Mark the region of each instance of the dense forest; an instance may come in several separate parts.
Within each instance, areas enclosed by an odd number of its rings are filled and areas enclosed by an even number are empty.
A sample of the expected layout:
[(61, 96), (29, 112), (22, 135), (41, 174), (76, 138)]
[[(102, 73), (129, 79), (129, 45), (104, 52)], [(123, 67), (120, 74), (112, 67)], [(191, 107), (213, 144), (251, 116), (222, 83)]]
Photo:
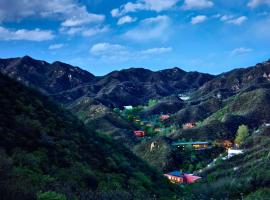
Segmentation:
[(95, 133), (90, 127), (86, 127), (68, 111), (55, 104), (46, 97), (34, 90), (27, 88), (19, 83), (0, 74), (0, 84), (1, 88), (0, 93), (0, 169), (1, 176), (0, 185), (0, 199), (6, 200), (17, 199), (39, 199), (46, 200), (55, 199), (59, 200), (70, 199), (162, 199), (174, 199), (176, 192), (175, 187), (169, 184), (168, 181), (138, 158), (122, 145), (116, 144), (109, 138), (100, 134)]

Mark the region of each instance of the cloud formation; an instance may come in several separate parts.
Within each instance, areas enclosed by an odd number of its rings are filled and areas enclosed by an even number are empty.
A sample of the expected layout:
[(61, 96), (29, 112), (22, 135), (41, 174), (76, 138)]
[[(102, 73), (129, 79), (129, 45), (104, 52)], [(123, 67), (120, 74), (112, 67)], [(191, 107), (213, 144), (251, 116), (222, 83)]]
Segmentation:
[(163, 40), (169, 37), (169, 32), (170, 32), (169, 28), (171, 23), (171, 21), (169, 17), (165, 15), (159, 15), (159, 16), (142, 20), (137, 27), (128, 31), (124, 34), (124, 37), (130, 39), (137, 41), (149, 41), (159, 39)]
[(214, 3), (212, 1), (208, 0), (185, 0), (184, 3), (185, 4), (181, 7), (185, 10), (192, 10), (201, 9), (210, 8), (214, 6)]
[(236, 17), (232, 15), (224, 15), (220, 17), (220, 20), (226, 23), (236, 25), (240, 25), (245, 22), (248, 18), (245, 16)]
[(199, 16), (192, 17), (191, 22), (191, 24), (195, 25), (196, 24), (202, 23), (208, 19), (208, 17), (204, 15), (197, 15)]
[(13, 40), (23, 40), (40, 42), (41, 41), (51, 40), (55, 37), (51, 30), (42, 30), (38, 29), (30, 30), (23, 29), (13, 30), (8, 29), (0, 26), (0, 40), (4, 40), (8, 41)]
[(21, 1), (15, 0), (0, 0), (0, 22), (7, 21), (15, 21), (30, 17), (54, 18), (63, 21), (64, 26), (75, 26), (83, 24), (96, 22), (100, 22), (104, 20), (104, 15), (100, 15), (89, 13), (84, 5), (80, 5), (74, 0), (52, 0), (48, 1), (34, 0), (25, 0)]
[(48, 47), (49, 50), (54, 50), (59, 49), (64, 47), (65, 45), (61, 43), (57, 44), (53, 44)]
[(253, 8), (263, 5), (267, 5), (270, 6), (270, 0), (250, 0), (247, 5), (248, 7)]
[(232, 56), (237, 56), (245, 54), (253, 51), (253, 49), (249, 48), (241, 47), (239, 48), (233, 49), (230, 54)]
[(87, 27), (80, 26), (78, 27), (62, 27), (60, 28), (60, 32), (61, 32), (68, 35), (72, 36), (79, 35), (86, 37), (91, 37), (100, 34), (108, 32), (110, 30), (109, 27), (105, 26), (101, 26)]
[(144, 50), (143, 49), (140, 53), (144, 55), (155, 55), (171, 52), (172, 50), (172, 48), (170, 47), (161, 47), (159, 48), (152, 48)]
[(134, 18), (133, 18), (129, 16), (126, 16), (122, 17), (118, 20), (117, 25), (122, 25), (134, 22), (138, 19)]
[(154, 11), (159, 12), (170, 9), (177, 4), (178, 1), (179, 3), (179, 0), (137, 0), (135, 3), (129, 2), (123, 5), (119, 8), (114, 9), (111, 11), (111, 15), (114, 17), (119, 17), (131, 12), (136, 12), (142, 10)]

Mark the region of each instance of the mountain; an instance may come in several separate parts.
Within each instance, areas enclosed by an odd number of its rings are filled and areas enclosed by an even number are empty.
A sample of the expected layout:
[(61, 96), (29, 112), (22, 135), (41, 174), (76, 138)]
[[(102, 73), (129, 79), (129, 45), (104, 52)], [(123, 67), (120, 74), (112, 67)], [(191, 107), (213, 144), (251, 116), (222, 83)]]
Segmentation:
[(103, 132), (124, 143), (129, 146), (136, 143), (136, 138), (132, 137), (132, 133), (135, 128), (131, 123), (119, 118), (111, 109), (115, 107), (122, 107), (126, 105), (135, 105), (144, 104), (150, 99), (158, 99), (172, 95), (197, 89), (206, 82), (212, 79), (215, 76), (196, 72), (186, 72), (178, 68), (169, 69), (156, 72), (140, 68), (134, 68), (113, 72), (104, 76), (96, 77), (90, 73), (79, 68), (60, 62), (55, 62), (51, 64), (44, 61), (36, 60), (28, 56), (20, 58), (0, 59), (0, 71), (8, 76), (21, 82), (26, 85), (33, 87), (52, 97), (58, 103), (63, 104), (86, 123), (90, 122), (95, 125), (96, 130)]
[(155, 99), (188, 91), (195, 90), (215, 77), (211, 75), (195, 72), (186, 72), (178, 68), (176, 68), (155, 72), (141, 68), (133, 68), (125, 70), (117, 71), (112, 72), (104, 76), (96, 77), (90, 73), (67, 64), (59, 62), (55, 62), (51, 64), (46, 62), (33, 59), (28, 56), (20, 58), (4, 59), (0, 59), (0, 68), (1, 72), (24, 83), (24, 84), (31, 85), (51, 95), (60, 102), (66, 104), (72, 103), (79, 98), (87, 96), (93, 98), (106, 106), (113, 107), (119, 107), (127, 105), (136, 105), (143, 104), (150, 99), (154, 98)]
[(1, 177), (0, 184), (0, 199), (10, 200), (17, 199), (90, 199), (155, 199), (172, 199), (176, 192), (175, 188), (168, 184), (168, 181), (142, 161), (122, 145), (117, 144), (110, 139), (85, 126), (68, 111), (62, 108), (35, 90), (27, 88), (20, 83), (0, 74), (0, 173)]
[(261, 85), (265, 83), (269, 83), (270, 79), (270, 60), (267, 61), (262, 63), (258, 63), (257, 65), (251, 67), (239, 69), (237, 69), (218, 75), (217, 77), (205, 84), (201, 87), (199, 89), (195, 94), (198, 96), (216, 95), (219, 93), (221, 96), (226, 97), (230, 96), (239, 92), (244, 89), (249, 87), (253, 87), (257, 85)]
[(65, 63), (57, 62), (50, 64), (44, 61), (36, 60), (28, 56), (20, 58), (2, 59), (0, 61), (0, 71), (5, 74), (27, 85), (33, 86), (49, 94), (53, 94), (61, 92), (78, 86), (90, 82), (95, 78), (92, 74), (77, 67), (74, 67)]

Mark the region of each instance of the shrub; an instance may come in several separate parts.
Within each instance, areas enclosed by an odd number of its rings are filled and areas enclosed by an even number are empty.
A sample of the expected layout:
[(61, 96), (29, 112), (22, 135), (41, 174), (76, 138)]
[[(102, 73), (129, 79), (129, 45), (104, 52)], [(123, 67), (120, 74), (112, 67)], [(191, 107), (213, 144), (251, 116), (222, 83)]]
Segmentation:
[(52, 191), (47, 191), (49, 192), (39, 192), (37, 195), (37, 200), (66, 200), (66, 197), (62, 194), (57, 193)]
[(249, 135), (249, 131), (248, 126), (244, 125), (243, 125), (239, 126), (239, 127), (237, 131), (237, 134), (235, 139), (235, 143), (240, 146), (246, 139)]

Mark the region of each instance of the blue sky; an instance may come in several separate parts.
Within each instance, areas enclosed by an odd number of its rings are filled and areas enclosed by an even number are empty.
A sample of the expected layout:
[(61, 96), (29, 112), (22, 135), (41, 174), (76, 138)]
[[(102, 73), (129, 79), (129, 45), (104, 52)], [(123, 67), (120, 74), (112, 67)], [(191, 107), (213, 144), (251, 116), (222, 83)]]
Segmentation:
[(97, 75), (102, 75), (112, 71), (132, 67), (144, 67), (153, 70), (158, 70), (177, 66), (188, 71), (200, 71), (215, 74), (230, 70), (237, 67), (246, 67), (269, 59), (270, 31), (270, 0), (116, 0), (26, 0), (22, 1), (14, 0), (0, 0), (0, 57), (5, 58), (27, 55), (50, 62), (58, 60), (83, 68)]

